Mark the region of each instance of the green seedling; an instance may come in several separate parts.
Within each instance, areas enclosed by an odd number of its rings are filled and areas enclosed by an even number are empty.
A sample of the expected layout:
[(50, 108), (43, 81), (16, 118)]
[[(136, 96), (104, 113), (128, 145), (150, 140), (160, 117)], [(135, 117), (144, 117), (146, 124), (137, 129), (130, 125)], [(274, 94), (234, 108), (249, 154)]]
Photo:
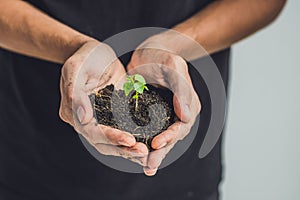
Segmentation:
[(135, 109), (136, 108), (137, 110), (139, 94), (143, 94), (144, 90), (149, 90), (147, 86), (146, 87), (146, 82), (143, 76), (139, 74), (135, 74), (134, 76), (127, 76), (126, 79), (127, 81), (124, 83), (123, 88), (126, 96), (127, 96), (133, 91), (135, 91), (135, 94), (131, 97), (134, 99), (136, 99)]

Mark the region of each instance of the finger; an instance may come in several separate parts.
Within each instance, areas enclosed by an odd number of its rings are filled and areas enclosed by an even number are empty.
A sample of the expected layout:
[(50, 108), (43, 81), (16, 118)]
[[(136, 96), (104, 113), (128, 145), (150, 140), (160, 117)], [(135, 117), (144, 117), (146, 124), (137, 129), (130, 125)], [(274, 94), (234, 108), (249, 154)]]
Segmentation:
[(182, 122), (178, 121), (173, 124), (166, 130), (161, 133), (153, 138), (151, 145), (153, 149), (160, 149), (168, 145), (177, 141), (180, 133), (180, 127), (184, 125)]
[[(76, 52), (77, 56), (73, 56), (67, 60), (62, 69), (62, 79), (64, 83), (64, 87), (62, 92), (67, 95), (68, 104), (72, 105), (72, 109), (76, 117), (81, 124), (86, 124), (90, 121), (93, 116), (93, 112), (90, 100), (87, 94), (87, 88), (94, 85), (97, 81), (101, 82), (110, 81), (112, 76), (107, 72), (110, 68), (109, 66), (117, 59), (112, 49), (108, 45), (101, 43), (102, 44), (97, 43), (97, 44), (91, 43), (93, 44), (85, 45)], [(101, 58), (98, 57), (102, 54)], [(102, 80), (97, 80), (99, 78)], [(104, 75), (109, 74), (106, 76)]]
[(100, 128), (103, 134), (111, 144), (118, 145), (120, 145), (130, 147), (134, 146), (136, 143), (136, 141), (133, 135), (127, 132), (117, 129), (102, 125), (99, 125)]
[(82, 91), (77, 91), (79, 92), (76, 92), (73, 98), (72, 107), (73, 111), (79, 122), (83, 125), (84, 125), (90, 122), (93, 117), (93, 110), (92, 105), (90, 99), (86, 93)]
[[(93, 86), (96, 88), (100, 89), (99, 87), (103, 88), (104, 86), (103, 84), (107, 85), (112, 84), (116, 85), (114, 86), (116, 87), (121, 85), (125, 82), (126, 74), (126, 73), (123, 66), (119, 60), (115, 60), (113, 64), (110, 66), (106, 68), (100, 79), (96, 80), (92, 79), (87, 82), (85, 86), (85, 88), (89, 88)], [(90, 99), (86, 93), (87, 92), (81, 91), (74, 91), (73, 108), (76, 113), (78, 119), (81, 124), (85, 124), (89, 122), (93, 116), (93, 110), (92, 108)], [(75, 89), (77, 88), (76, 86)]]
[[(147, 159), (147, 157), (149, 153), (149, 149), (148, 148), (144, 143), (138, 142), (133, 146), (131, 147), (126, 147), (122, 146), (119, 148), (121, 148), (123, 152), (129, 152), (127, 153), (131, 154), (131, 152), (137, 153), (140, 155), (135, 157), (146, 157), (146, 161)], [(146, 165), (146, 162), (145, 163)]]
[(143, 49), (136, 51), (132, 57), (130, 62), (127, 67), (129, 74), (133, 74), (138, 73), (144, 76), (147, 82), (152, 84), (155, 83), (168, 88), (173, 91), (174, 95), (173, 99), (174, 109), (175, 113), (182, 121), (187, 123), (191, 120), (192, 116), (191, 109), (193, 109), (191, 105), (194, 91), (190, 77), (188, 72), (188, 68), (187, 64), (185, 60), (179, 56), (171, 54), (167, 52), (156, 50)]
[(70, 125), (74, 126), (73, 119), (73, 114), (72, 110), (70, 105), (69, 107), (69, 101), (67, 92), (64, 79), (65, 78), (61, 77), (60, 82), (61, 101), (60, 103), (59, 114), (60, 118), (65, 122), (70, 124)]
[[(62, 74), (61, 78), (60, 87), (62, 97), (61, 102), (61, 109), (60, 113), (63, 119), (67, 117), (68, 122), (71, 124), (73, 123), (73, 117), (75, 117), (80, 123), (85, 124), (92, 119), (93, 115), (93, 111), (91, 105), (91, 103), (87, 95), (82, 91), (83, 87), (79, 87), (79, 82), (83, 84), (86, 80), (86, 76), (82, 76), (75, 82), (77, 74), (75, 71), (79, 68), (80, 64), (79, 64), (73, 59), (69, 59), (64, 65), (62, 69)], [(69, 116), (72, 115), (72, 117)]]
[(72, 110), (62, 103), (61, 104), (59, 110), (59, 115), (61, 120), (69, 124), (74, 127), (75, 125), (73, 118), (73, 115)]
[[(148, 58), (150, 56), (143, 58), (146, 60), (140, 60), (143, 59), (139, 57), (139, 53), (136, 55), (127, 66), (128, 74), (135, 74), (137, 73), (142, 75), (148, 83), (153, 84), (158, 84), (161, 86), (168, 88), (173, 91), (174, 95), (173, 99), (174, 109), (177, 116), (184, 122), (188, 122), (191, 118), (191, 105), (192, 95), (193, 89), (190, 77), (188, 73), (188, 68), (186, 62), (181, 57), (177, 56), (170, 56), (169, 54), (165, 55), (165, 53), (159, 54), (159, 56), (166, 56), (165, 59), (158, 58), (158, 60), (154, 59)], [(154, 53), (150, 54), (152, 58), (156, 51)], [(140, 64), (137, 67), (136, 64)]]
[(95, 144), (95, 147), (97, 147), (97, 149), (101, 150), (100, 153), (104, 154), (102, 155), (121, 156), (127, 158), (140, 157), (144, 157), (148, 155), (148, 150), (145, 144), (139, 142), (134, 145), (135, 146), (129, 147), (118, 146), (106, 144)]
[(86, 125), (82, 126), (81, 124), (76, 124), (75, 128), (77, 132), (81, 133), (84, 137), (88, 139), (90, 143), (97, 144), (103, 144), (120, 145), (130, 147), (135, 146), (136, 142), (135, 138), (129, 133), (123, 131), (99, 124), (95, 120), (90, 123)]
[[(113, 84), (114, 84), (116, 90), (117, 89), (122, 89), (123, 84), (126, 82), (126, 73), (125, 68), (118, 58), (110, 65), (106, 67), (103, 71), (104, 72), (98, 73), (96, 72), (90, 76), (85, 86), (86, 89), (90, 91), (97, 91), (103, 88), (108, 85)], [(93, 72), (88, 72), (91, 73)]]
[(147, 167), (144, 167), (143, 169), (146, 176), (154, 176), (157, 172), (158, 168), (151, 169)]
[[(105, 85), (114, 84), (115, 91), (116, 90), (124, 89), (123, 88), (123, 86), (126, 81), (127, 74), (123, 65), (120, 61), (121, 60), (117, 60), (109, 67), (109, 71), (107, 73), (105, 72), (102, 79), (109, 79)], [(99, 90), (99, 86), (103, 88), (103, 83), (101, 86), (101, 83), (98, 87)]]
[(104, 144), (96, 144), (94, 145), (97, 150), (98, 151), (102, 154), (105, 155), (122, 157), (131, 161), (139, 164), (142, 166), (146, 166), (147, 163), (148, 151), (147, 147), (144, 144), (140, 143), (135, 143), (137, 144), (132, 147), (128, 148), (128, 147), (117, 146)]
[(147, 162), (147, 156), (143, 157), (138, 157), (126, 158), (129, 160), (142, 166), (145, 167)]
[(180, 98), (180, 95), (185, 95), (183, 94), (179, 94), (180, 92), (176, 91), (178, 92), (174, 92), (173, 101), (174, 110), (179, 119), (184, 122), (187, 123), (190, 119), (191, 114), (190, 113), (190, 106), (189, 106), (187, 101), (182, 98)]
[[(176, 64), (176, 68), (178, 68), (174, 71), (170, 71), (170, 69), (166, 74), (170, 89), (172, 90), (174, 94), (173, 99), (174, 110), (176, 114), (180, 119), (182, 121), (187, 123), (192, 117), (191, 111), (191, 107), (193, 90), (194, 90), (191, 83), (190, 77), (188, 73), (186, 63), (182, 63), (185, 61), (178, 61)], [(177, 65), (182, 65), (180, 66)]]
[(148, 157), (147, 166), (143, 168), (144, 172), (147, 176), (154, 176), (156, 173), (163, 160), (171, 149), (174, 147), (175, 143), (172, 144), (158, 150), (156, 150), (150, 153)]

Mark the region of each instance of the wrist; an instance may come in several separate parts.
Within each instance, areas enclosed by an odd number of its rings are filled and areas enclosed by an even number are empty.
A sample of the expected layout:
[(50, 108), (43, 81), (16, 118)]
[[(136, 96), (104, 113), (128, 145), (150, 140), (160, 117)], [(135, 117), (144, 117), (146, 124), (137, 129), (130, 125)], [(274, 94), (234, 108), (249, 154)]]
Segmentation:
[(176, 55), (178, 55), (188, 61), (207, 55), (207, 53), (193, 38), (186, 34), (182, 32), (180, 32), (175, 29), (171, 29), (166, 31), (159, 34), (153, 36), (149, 38), (138, 47), (139, 48), (147, 48), (158, 49), (162, 50), (167, 51)]
[(86, 45), (88, 44), (92, 45), (93, 43), (96, 47), (97, 44), (100, 44), (100, 42), (95, 39), (88, 36), (81, 34), (77, 34), (79, 35), (76, 35), (71, 38), (70, 39), (66, 46), (64, 50), (65, 50), (64, 61), (65, 61), (81, 48)]

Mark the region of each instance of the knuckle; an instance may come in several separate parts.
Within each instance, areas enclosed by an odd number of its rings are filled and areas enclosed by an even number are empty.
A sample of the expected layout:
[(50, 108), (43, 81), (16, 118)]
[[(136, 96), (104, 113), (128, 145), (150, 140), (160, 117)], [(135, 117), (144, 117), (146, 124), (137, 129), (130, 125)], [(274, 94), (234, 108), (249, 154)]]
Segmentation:
[(197, 92), (194, 92), (195, 100), (195, 107), (198, 114), (201, 110), (202, 108), (202, 105), (198, 96), (196, 93)]
[(202, 107), (201, 103), (199, 101), (197, 109), (198, 113), (201, 111)]
[(197, 114), (198, 113), (201, 111), (202, 107), (201, 103), (199, 102), (201, 101), (197, 101), (197, 107), (196, 105), (197, 110)]
[(63, 78), (65, 78), (69, 76), (69, 72), (72, 71), (69, 69), (73, 69), (76, 68), (78, 62), (74, 59), (76, 58), (72, 56), (73, 57), (68, 58), (61, 69), (61, 74)]
[(180, 141), (182, 140), (186, 137), (187, 133), (183, 133), (185, 134), (179, 134), (177, 139)]
[(66, 96), (67, 98), (66, 97), (67, 101), (67, 102), (72, 103), (74, 99), (74, 97), (73, 93), (69, 92), (68, 93)]
[(163, 52), (162, 54), (164, 57), (164, 58), (161, 63), (162, 65), (169, 66), (175, 66), (176, 62), (176, 56), (174, 56), (167, 52)]
[(165, 132), (165, 135), (164, 133), (160, 139), (160, 141), (163, 141), (168, 143), (172, 141), (174, 134), (173, 135), (171, 131), (167, 131), (169, 132)]
[(176, 67), (180, 67), (180, 68), (184, 67), (185, 70), (186, 68), (186, 73), (188, 68), (186, 61), (180, 56), (178, 55), (173, 55), (172, 60), (174, 63), (174, 64)]
[(73, 56), (72, 56), (68, 58), (65, 63), (63, 68), (61, 69), (64, 70), (67, 68), (73, 68), (77, 66), (79, 61), (78, 58), (79, 57)]
[(59, 113), (59, 115), (60, 119), (64, 121), (65, 122), (67, 122), (68, 121), (65, 113), (62, 108), (60, 108)]
[(62, 97), (62, 101), (64, 102), (64, 101), (68, 102), (68, 103), (73, 101), (74, 97), (73, 90), (72, 86), (73, 88), (73, 83), (71, 81), (67, 82), (64, 81), (64, 85), (62, 85), (61, 93)]

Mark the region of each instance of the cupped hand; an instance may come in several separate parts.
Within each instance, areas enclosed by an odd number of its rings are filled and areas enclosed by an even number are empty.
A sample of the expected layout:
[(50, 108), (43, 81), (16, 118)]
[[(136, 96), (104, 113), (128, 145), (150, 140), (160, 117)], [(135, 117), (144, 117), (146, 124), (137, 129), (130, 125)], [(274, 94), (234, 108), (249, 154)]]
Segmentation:
[[(140, 74), (145, 77), (146, 81), (151, 84), (156, 84), (170, 89), (174, 94), (173, 98), (174, 110), (179, 119), (165, 131), (155, 137), (154, 138), (151, 145), (154, 151), (150, 152), (147, 160), (147, 164), (144, 168), (145, 174), (149, 176), (155, 175), (159, 166), (169, 151), (173, 148), (177, 141), (182, 140), (189, 132), (195, 121), (195, 120), (201, 109), (201, 105), (198, 96), (193, 87), (188, 71), (188, 67), (186, 61), (181, 57), (164, 49), (153, 49), (152, 46), (160, 46), (161, 44), (154, 45), (153, 40), (146, 40), (133, 54), (130, 62), (127, 68), (129, 74)], [(151, 48), (147, 47), (148, 42), (151, 43)]]
[(93, 116), (93, 109), (89, 97), (90, 94), (110, 84), (114, 84), (122, 80), (126, 74), (125, 70), (122, 64), (117, 58), (112, 48), (105, 44), (97, 41), (89, 41), (73, 54), (65, 63), (62, 68), (61, 73), (60, 89), (61, 93), (61, 101), (59, 113), (61, 119), (74, 127), (76, 131), (84, 136), (90, 144), (91, 144), (102, 154), (107, 155), (120, 156), (129, 159), (142, 165), (145, 165), (148, 152), (147, 148), (144, 144), (136, 142), (135, 138), (129, 133), (103, 125), (98, 124), (96, 120)]

